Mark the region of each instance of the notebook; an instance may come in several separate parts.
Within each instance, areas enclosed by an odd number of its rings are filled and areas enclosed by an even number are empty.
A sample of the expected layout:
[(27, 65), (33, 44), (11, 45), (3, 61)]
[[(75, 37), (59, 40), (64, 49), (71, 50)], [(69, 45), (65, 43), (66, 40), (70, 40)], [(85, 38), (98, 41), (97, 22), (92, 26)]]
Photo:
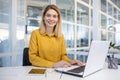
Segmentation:
[(109, 43), (111, 42), (107, 41), (92, 41), (88, 54), (88, 56), (85, 66), (82, 66), (80, 69), (80, 66), (74, 65), (70, 66), (72, 67), (62, 68), (60, 68), (54, 69), (58, 72), (60, 72), (72, 75), (83, 77), (85, 77), (94, 73), (103, 69), (105, 61), (108, 51), (109, 47)]

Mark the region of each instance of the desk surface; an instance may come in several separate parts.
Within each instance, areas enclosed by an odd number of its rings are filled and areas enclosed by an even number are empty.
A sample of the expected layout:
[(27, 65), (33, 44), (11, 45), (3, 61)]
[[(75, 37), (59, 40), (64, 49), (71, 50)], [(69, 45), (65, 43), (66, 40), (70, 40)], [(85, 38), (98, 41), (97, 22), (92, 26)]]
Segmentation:
[(17, 67), (1, 67), (0, 70), (0, 80), (118, 80), (120, 79), (120, 67), (119, 65), (119, 69), (108, 69), (106, 68), (98, 72), (96, 72), (96, 73), (84, 78), (82, 78), (70, 75), (64, 74), (63, 73), (61, 79), (60, 79), (61, 73), (59, 73), (55, 71), (53, 71), (55, 70), (51, 68), (47, 68), (47, 72), (45, 76), (45, 74), (39, 75), (41, 74), (34, 75), (36, 74), (32, 75), (34, 74), (28, 74), (29, 71), (33, 68), (39, 68), (41, 67), (26, 66), (22, 67), (24, 66), (21, 66)]

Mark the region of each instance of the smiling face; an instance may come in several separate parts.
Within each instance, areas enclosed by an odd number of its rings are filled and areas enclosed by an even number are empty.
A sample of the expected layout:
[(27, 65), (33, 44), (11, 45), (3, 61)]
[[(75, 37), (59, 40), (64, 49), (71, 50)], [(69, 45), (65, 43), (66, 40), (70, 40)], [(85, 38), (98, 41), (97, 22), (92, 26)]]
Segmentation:
[(46, 33), (49, 34), (54, 33), (57, 38), (61, 36), (62, 35), (61, 32), (61, 13), (59, 9), (56, 5), (53, 4), (51, 5), (46, 6), (43, 12), (42, 17), (41, 23), (40, 26), (40, 33), (42, 34)]
[(51, 9), (49, 9), (46, 13), (44, 17), (44, 22), (46, 26), (46, 28), (50, 28), (54, 29), (54, 28), (58, 21), (58, 14), (55, 10)]

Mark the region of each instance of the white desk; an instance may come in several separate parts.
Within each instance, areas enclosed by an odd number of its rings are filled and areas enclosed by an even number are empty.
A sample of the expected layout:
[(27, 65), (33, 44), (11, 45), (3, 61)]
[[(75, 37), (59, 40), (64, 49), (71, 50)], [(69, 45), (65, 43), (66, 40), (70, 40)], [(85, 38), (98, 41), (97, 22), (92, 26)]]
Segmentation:
[(87, 77), (83, 78), (78, 77), (65, 74), (62, 74), (62, 75), (61, 79), (59, 79), (61, 74), (57, 72), (55, 72), (52, 68), (46, 69), (48, 70), (47, 75), (47, 76), (46, 78), (44, 74), (42, 75), (31, 75), (27, 73), (29, 72), (31, 68), (40, 68), (38, 67), (29, 66), (23, 67), (24, 66), (20, 66), (18, 67), (1, 67), (0, 70), (0, 80), (119, 80), (120, 78), (120, 66), (119, 69), (115, 70), (116, 69), (104, 69), (98, 72)]

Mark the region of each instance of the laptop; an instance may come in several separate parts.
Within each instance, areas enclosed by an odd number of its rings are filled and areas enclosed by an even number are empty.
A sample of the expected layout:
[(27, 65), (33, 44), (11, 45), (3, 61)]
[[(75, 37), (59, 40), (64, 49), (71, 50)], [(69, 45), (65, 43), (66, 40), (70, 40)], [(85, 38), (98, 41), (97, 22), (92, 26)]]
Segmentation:
[(85, 66), (79, 67), (81, 66), (73, 65), (70, 67), (64, 68), (60, 68), (54, 69), (58, 72), (60, 72), (68, 74), (77, 76), (81, 77), (85, 77), (92, 74), (97, 72), (98, 71), (102, 70), (104, 66), (105, 61), (108, 51), (109, 47), (109, 43), (111, 42), (108, 41), (92, 41), (88, 54), (88, 56)]

